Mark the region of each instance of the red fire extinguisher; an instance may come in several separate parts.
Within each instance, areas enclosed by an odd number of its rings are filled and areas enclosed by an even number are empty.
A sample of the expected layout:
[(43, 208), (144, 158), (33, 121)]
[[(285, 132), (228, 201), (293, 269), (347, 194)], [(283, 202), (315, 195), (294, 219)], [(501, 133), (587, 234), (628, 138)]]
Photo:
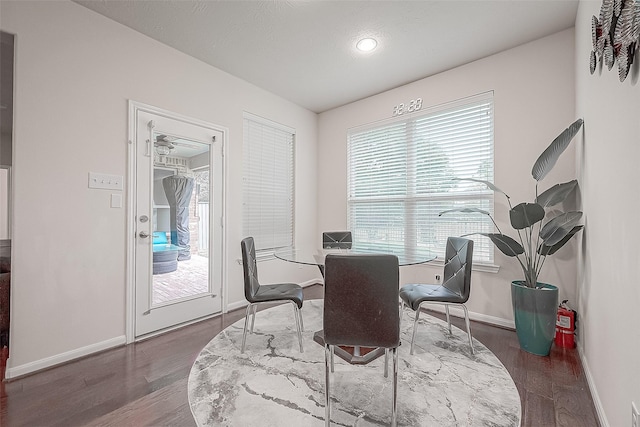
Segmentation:
[(555, 343), (557, 347), (566, 348), (575, 348), (575, 333), (577, 318), (577, 313), (575, 310), (571, 310), (567, 304), (568, 300), (563, 300), (558, 309), (556, 325)]

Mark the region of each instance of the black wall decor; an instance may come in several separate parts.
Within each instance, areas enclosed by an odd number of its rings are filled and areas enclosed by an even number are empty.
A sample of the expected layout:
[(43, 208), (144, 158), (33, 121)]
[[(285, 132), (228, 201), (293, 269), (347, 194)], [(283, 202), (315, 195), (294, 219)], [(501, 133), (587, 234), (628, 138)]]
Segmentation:
[(637, 50), (640, 45), (640, 0), (603, 0), (599, 17), (592, 16), (592, 35), (593, 49), (590, 55), (590, 73), (594, 73), (598, 62), (603, 62), (610, 71), (617, 60), (619, 78), (621, 82), (626, 79)]

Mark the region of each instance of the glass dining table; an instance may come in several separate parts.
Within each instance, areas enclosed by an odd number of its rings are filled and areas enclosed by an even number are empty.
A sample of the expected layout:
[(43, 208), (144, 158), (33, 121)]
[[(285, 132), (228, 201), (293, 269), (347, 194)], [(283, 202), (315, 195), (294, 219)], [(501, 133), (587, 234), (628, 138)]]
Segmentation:
[(375, 247), (362, 245), (358, 245), (354, 243), (351, 248), (325, 248), (312, 250), (296, 249), (289, 249), (277, 251), (273, 254), (277, 258), (289, 262), (308, 265), (324, 266), (326, 255), (331, 254), (389, 254), (398, 256), (399, 266), (405, 266), (421, 264), (434, 260), (437, 256), (432, 252), (425, 248), (408, 248), (408, 249), (396, 247)]
[[(324, 276), (324, 266), (326, 256), (330, 254), (390, 254), (398, 256), (399, 266), (407, 266), (421, 264), (434, 260), (437, 256), (426, 248), (411, 248), (407, 249), (395, 247), (375, 248), (363, 245), (358, 245), (354, 243), (351, 248), (325, 248), (313, 250), (293, 249), (281, 250), (274, 253), (275, 257), (281, 260), (294, 263), (308, 265), (317, 265)], [(385, 353), (383, 348), (377, 348), (340, 346), (335, 348), (334, 353), (351, 364), (366, 364), (374, 360)], [(315, 331), (313, 340), (324, 347), (323, 330)]]

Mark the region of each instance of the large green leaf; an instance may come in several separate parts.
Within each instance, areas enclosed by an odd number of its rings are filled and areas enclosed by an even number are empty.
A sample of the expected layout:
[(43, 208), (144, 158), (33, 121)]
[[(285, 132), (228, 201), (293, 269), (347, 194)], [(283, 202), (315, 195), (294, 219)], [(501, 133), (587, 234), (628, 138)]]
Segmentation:
[(538, 253), (545, 256), (552, 255), (556, 252), (562, 247), (579, 231), (585, 226), (579, 225), (573, 228), (565, 237), (553, 246), (548, 246), (544, 243), (540, 245), (538, 249)]
[(497, 187), (492, 183), (488, 181), (484, 180), (477, 179), (471, 178), (453, 178), (454, 180), (465, 181), (471, 181), (481, 183), (483, 184), (493, 191), (496, 192), (504, 194), (507, 198), (508, 199), (510, 198), (506, 193)]
[(506, 235), (497, 233), (472, 233), (475, 234), (479, 234), (490, 238), (496, 247), (503, 253), (508, 256), (513, 257), (524, 253), (524, 248), (517, 241), (510, 237)]
[(583, 119), (578, 119), (560, 134), (539, 157), (532, 168), (532, 175), (535, 180), (538, 181), (542, 180), (552, 169), (560, 156), (566, 149), (575, 135), (576, 135), (583, 123)]
[(517, 230), (524, 229), (530, 227), (544, 218), (545, 214), (544, 208), (538, 204), (534, 203), (522, 203), (510, 209), (509, 214), (512, 227)]
[(565, 200), (566, 198), (577, 185), (577, 180), (573, 180), (568, 182), (560, 184), (557, 184), (548, 189), (538, 196), (537, 203), (543, 207), (548, 207), (553, 206)]
[(480, 213), (485, 215), (489, 215), (491, 214), (487, 211), (477, 208), (472, 208), (466, 207), (468, 208), (463, 208), (451, 209), (440, 212), (438, 215), (441, 216), (444, 214), (455, 212), (472, 213)]
[(573, 211), (558, 215), (542, 227), (540, 233), (540, 237), (546, 246), (554, 246), (565, 238), (579, 222), (582, 216), (582, 212), (577, 211)]

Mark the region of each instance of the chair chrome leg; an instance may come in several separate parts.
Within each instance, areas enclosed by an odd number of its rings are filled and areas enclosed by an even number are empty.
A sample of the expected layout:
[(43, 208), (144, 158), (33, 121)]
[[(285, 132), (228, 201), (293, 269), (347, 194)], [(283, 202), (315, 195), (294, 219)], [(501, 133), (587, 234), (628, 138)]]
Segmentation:
[(298, 314), (300, 322), (301, 331), (303, 332), (305, 331), (304, 328), (303, 319), (301, 309), (299, 309), (298, 312)]
[(384, 377), (387, 378), (388, 376), (388, 359), (389, 349), (387, 348), (385, 348), (385, 352), (384, 367)]
[(246, 310), (245, 319), (243, 335), (241, 347), (241, 353), (244, 353), (247, 331), (248, 322), (250, 314), (253, 304), (249, 304)]
[(471, 349), (471, 353), (475, 355), (475, 351), (473, 346), (472, 337), (470, 329), (470, 322), (467, 307), (463, 304), (462, 304), (465, 314), (465, 322), (468, 336), (469, 342)]
[(420, 311), (420, 305), (415, 312), (415, 318), (412, 336), (410, 350), (410, 354), (413, 355), (414, 353), (414, 343), (419, 319)]
[(331, 351), (330, 359), (331, 367), (331, 371), (333, 374), (334, 370), (334, 351)]
[(256, 315), (257, 305), (254, 304), (253, 307), (252, 316), (252, 320), (251, 324), (250, 333), (253, 334), (254, 330), (255, 317)]
[(449, 333), (451, 336), (452, 332), (451, 323), (449, 309), (449, 305), (447, 304), (445, 304), (446, 319), (447, 321)]
[(325, 426), (328, 427), (330, 426), (330, 418), (331, 414), (330, 399), (330, 382), (331, 372), (329, 364), (329, 360), (333, 358), (333, 345), (325, 345)]
[(398, 367), (398, 347), (392, 349), (393, 355), (393, 386), (392, 409), (392, 419), (391, 426), (396, 427), (397, 423), (397, 389)]
[(294, 308), (294, 314), (297, 331), (299, 343), (300, 352), (303, 353), (303, 348), (301, 330), (301, 318), (300, 311), (296, 303), (292, 301), (289, 301), (293, 304)]

